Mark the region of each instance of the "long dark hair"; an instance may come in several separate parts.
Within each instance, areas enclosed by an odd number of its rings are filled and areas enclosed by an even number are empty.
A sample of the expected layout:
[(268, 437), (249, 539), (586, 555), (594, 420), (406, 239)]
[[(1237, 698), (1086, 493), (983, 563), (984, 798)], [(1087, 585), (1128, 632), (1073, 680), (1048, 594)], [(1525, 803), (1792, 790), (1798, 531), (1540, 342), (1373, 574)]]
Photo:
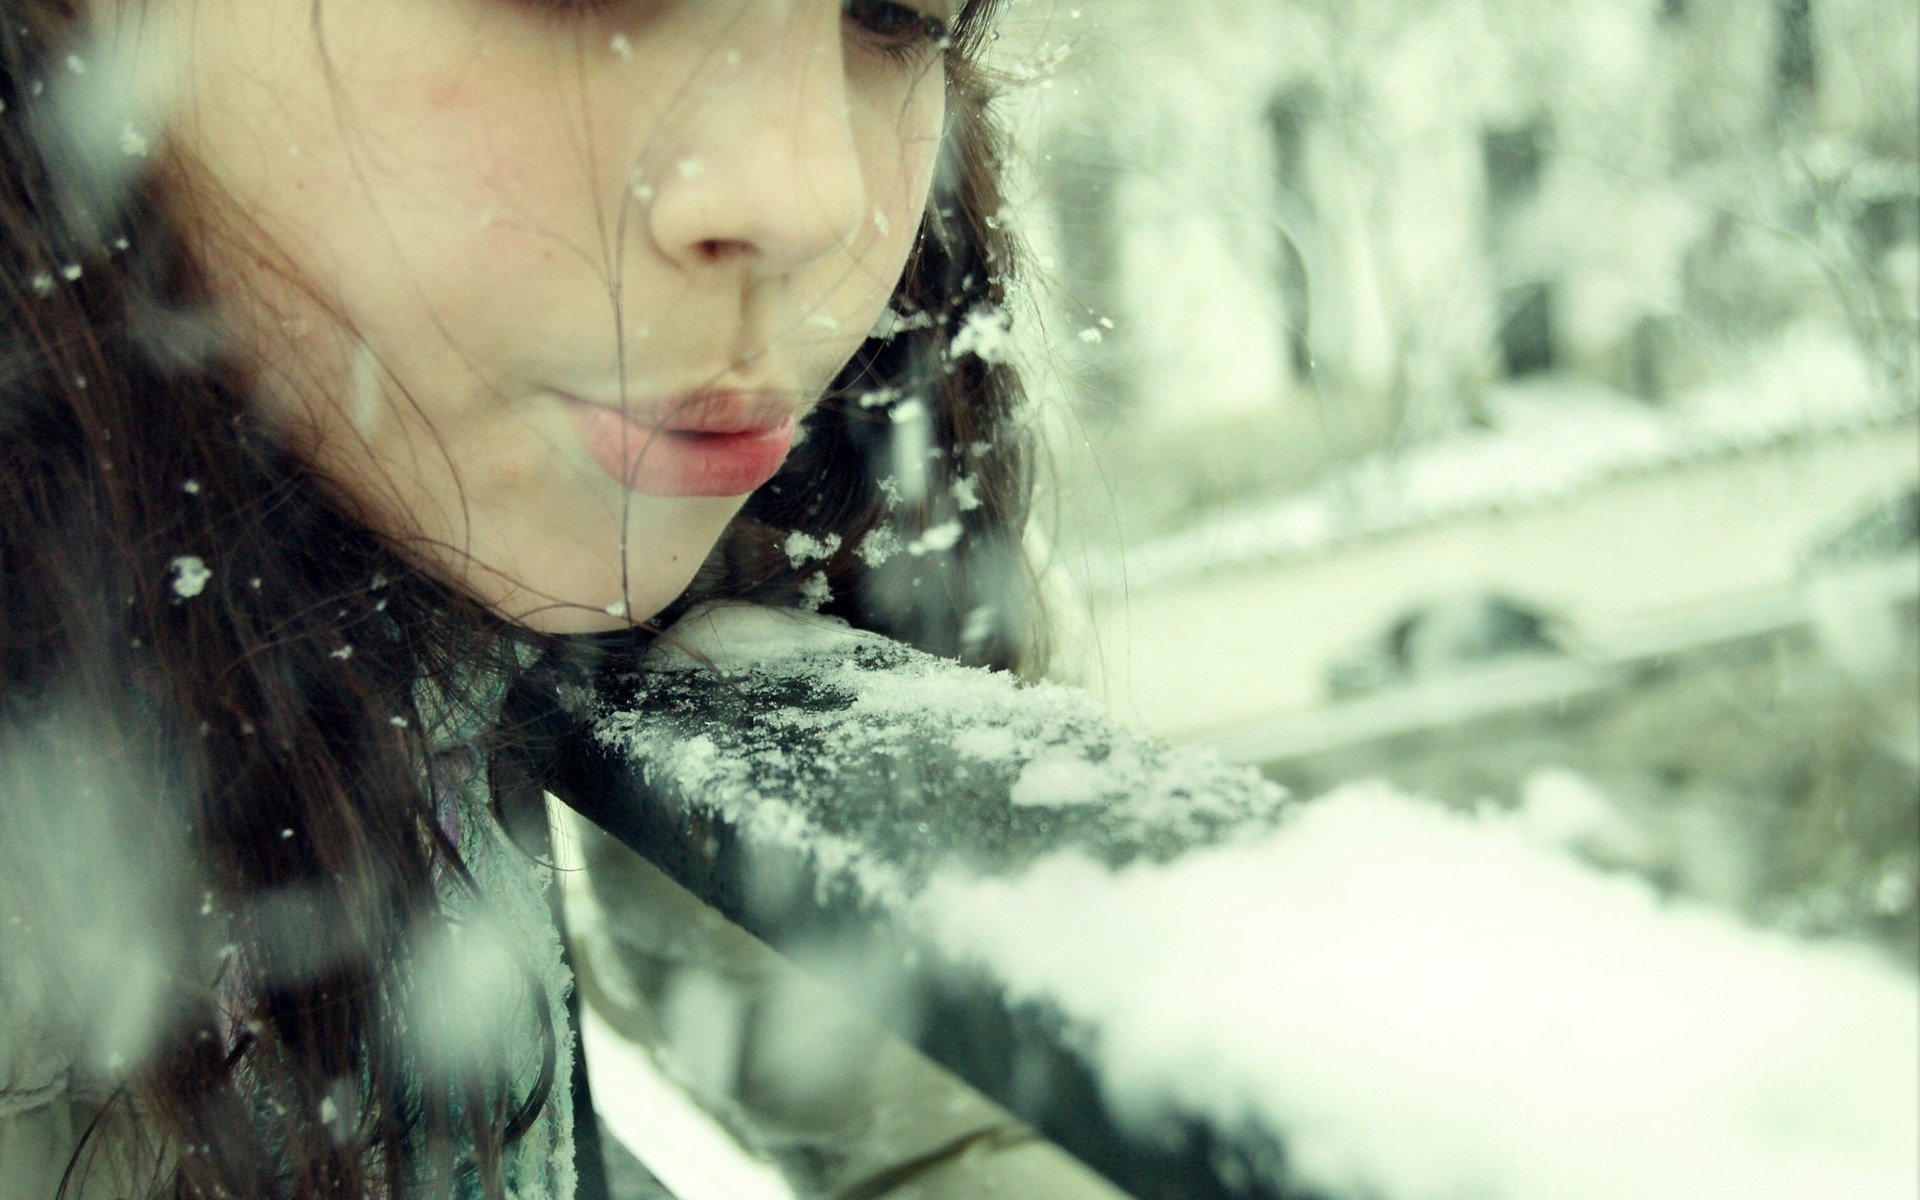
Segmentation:
[[(129, 1131), (98, 1169), (147, 1174), (122, 1184), (180, 1197), (401, 1197), (409, 1194), (409, 1160), (423, 1146), (470, 1143), (485, 1195), (501, 1196), (500, 1152), (545, 1100), (552, 1077), (433, 1086), (399, 1043), (420, 932), (446, 920), (433, 878), (467, 878), (457, 850), (436, 822), (422, 782), (433, 716), (415, 704), (421, 679), (514, 671), (552, 645), (499, 619), (373, 530), (334, 488), (250, 415), (251, 378), (202, 318), (206, 296), (180, 232), (181, 197), (163, 167), (119, 186), (103, 185), (79, 146), (45, 117), (77, 20), (62, 0), (9, 0), (0, 32), (0, 728), (0, 757), (42, 761), (39, 774), (0, 761), (0, 843), (48, 849), (31, 863), (0, 853), (0, 917), (13, 896), (33, 916), (8, 934), (8, 954), (34, 946), (66, 969), (83, 1018), (99, 1018), (83, 998), (116, 990), (113, 969), (71, 962), (84, 923), (94, 945), (146, 947), (162, 981), (145, 1005), (135, 1055), (101, 1075), (114, 1090), (101, 1118)], [(860, 348), (782, 474), (756, 494), (662, 624), (697, 601), (727, 596), (801, 604), (976, 664), (1036, 674), (1045, 659), (1037, 588), (1020, 548), (1032, 483), (1017, 378), (997, 354), (953, 354), (954, 331), (1004, 311), (1015, 248), (998, 222), (1000, 146), (987, 109), (992, 88), (978, 61), (994, 0), (970, 0), (947, 53), (951, 123), (937, 189), (895, 304), (902, 330)], [(891, 406), (918, 400), (933, 416), (926, 486), (907, 496), (891, 483)], [(797, 566), (785, 545), (796, 529), (837, 549)], [(325, 932), (325, 953), (284, 933), (290, 896), (303, 929)], [(103, 872), (146, 881), (90, 904)], [(83, 789), (59, 768), (70, 759), (109, 783)], [(69, 1166), (69, 1185), (97, 1165), (85, 1143)]]

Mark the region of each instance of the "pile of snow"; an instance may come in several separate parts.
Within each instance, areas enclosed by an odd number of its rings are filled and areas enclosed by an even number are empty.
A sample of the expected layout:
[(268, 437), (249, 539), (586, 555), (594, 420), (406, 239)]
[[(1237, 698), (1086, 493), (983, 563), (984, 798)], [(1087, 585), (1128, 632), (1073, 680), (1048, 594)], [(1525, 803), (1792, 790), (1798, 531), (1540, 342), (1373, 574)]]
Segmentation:
[(1663, 904), (1638, 880), (1600, 874), (1541, 844), (1513, 817), (1467, 817), (1369, 783), (1302, 805), (1279, 830), (1177, 859), (1113, 869), (1074, 853), (1052, 856), (1013, 878), (941, 880), (915, 912), (940, 946), (1004, 979), (1013, 999), (1045, 999), (1088, 1032), (1108, 1102), (1150, 1131), (1162, 1116), (1200, 1114), (1225, 1131), (1251, 1126), (1278, 1131), (1294, 1171), (1327, 1194), (1401, 1200), (1619, 1200), (1701, 1200), (1904, 1200), (1920, 1193), (1920, 998), (1914, 981), (1862, 948), (1805, 943), (1755, 930), (1711, 909)]
[(647, 779), (738, 827), (749, 839), (804, 850), (825, 882), (844, 885), (889, 907), (913, 892), (935, 868), (956, 861), (1008, 862), (1033, 857), (1058, 844), (1097, 845), (1116, 859), (1184, 847), (1252, 821), (1271, 820), (1286, 800), (1280, 787), (1199, 747), (1173, 747), (1115, 726), (1091, 693), (1055, 683), (1023, 685), (1009, 674), (961, 666), (817, 613), (728, 602), (697, 609), (664, 634), (637, 685), (633, 707), (601, 712), (594, 731), (602, 742), (640, 764)]

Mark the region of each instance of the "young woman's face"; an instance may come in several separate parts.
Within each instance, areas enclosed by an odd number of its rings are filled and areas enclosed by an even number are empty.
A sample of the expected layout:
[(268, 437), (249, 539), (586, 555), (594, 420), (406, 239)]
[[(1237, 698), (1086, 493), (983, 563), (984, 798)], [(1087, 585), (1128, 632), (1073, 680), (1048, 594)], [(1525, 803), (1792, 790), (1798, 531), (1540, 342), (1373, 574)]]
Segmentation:
[(264, 366), (262, 405), (374, 520), (507, 616), (549, 631), (603, 629), (652, 616), (678, 596), (746, 498), (781, 462), (795, 427), (873, 327), (901, 276), (928, 195), (944, 118), (945, 82), (934, 22), (952, 19), (957, 0), (154, 0), (187, 18), (170, 24), (183, 48), (172, 135), (188, 175), (224, 201), (199, 232), (216, 295)]

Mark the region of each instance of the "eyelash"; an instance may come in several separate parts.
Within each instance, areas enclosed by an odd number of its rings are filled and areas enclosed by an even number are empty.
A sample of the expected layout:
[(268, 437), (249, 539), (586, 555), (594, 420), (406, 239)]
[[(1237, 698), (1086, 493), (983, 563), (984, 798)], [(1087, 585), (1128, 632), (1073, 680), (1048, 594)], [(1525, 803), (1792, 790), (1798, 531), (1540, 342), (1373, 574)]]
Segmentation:
[[(842, 9), (844, 18), (859, 28), (865, 41), (875, 50), (899, 63), (910, 64), (929, 51), (946, 49), (951, 43), (951, 31), (947, 23), (896, 0), (843, 0)], [(584, 18), (611, 7), (615, 0), (522, 0), (554, 19)]]
[(946, 23), (893, 0), (846, 0), (842, 10), (847, 18), (863, 28), (874, 47), (887, 56), (903, 63), (911, 63), (930, 50), (946, 48), (951, 43), (950, 31)]

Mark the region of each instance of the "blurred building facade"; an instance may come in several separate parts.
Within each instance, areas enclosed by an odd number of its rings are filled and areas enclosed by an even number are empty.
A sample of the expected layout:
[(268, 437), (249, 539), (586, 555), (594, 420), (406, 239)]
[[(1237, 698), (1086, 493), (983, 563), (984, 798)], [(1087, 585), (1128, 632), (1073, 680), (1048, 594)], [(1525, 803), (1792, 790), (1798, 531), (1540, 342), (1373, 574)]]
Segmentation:
[(1034, 234), (1075, 362), (1062, 393), (1081, 419), (1163, 456), (1187, 437), (1204, 440), (1215, 480), (1152, 521), (1242, 490), (1306, 479), (1329, 461), (1488, 422), (1488, 397), (1514, 382), (1569, 378), (1653, 406), (1713, 380), (1786, 338), (1814, 336), (1858, 356), (1858, 376), (1886, 396), (1913, 391), (1920, 246), (1919, 8), (1904, 0), (1215, 0), (1204, 6), (1109, 0), (1082, 10), (1036, 3), (1063, 57), (1038, 106), (1035, 182), (1047, 215)]
[[(1051, 322), (1037, 382), (1065, 426), (1060, 567), (1082, 582), (1083, 656), (1072, 667), (1125, 721), (1256, 764), (1306, 797), (1354, 778), (1382, 777), (1448, 802), (1531, 807), (1568, 777), (1611, 797), (1600, 860), (1786, 928), (1861, 934), (1904, 948), (1920, 925), (1913, 747), (1920, 724), (1920, 527), (1920, 5), (1898, 0), (1103, 0), (1026, 0), (1035, 42), (1058, 51), (1019, 113), (1031, 160), (1039, 318)], [(1489, 615), (1521, 615), (1535, 634), (1494, 653), (1423, 655), (1417, 634)], [(1841, 565), (1824, 548), (1863, 540), (1873, 547)]]

